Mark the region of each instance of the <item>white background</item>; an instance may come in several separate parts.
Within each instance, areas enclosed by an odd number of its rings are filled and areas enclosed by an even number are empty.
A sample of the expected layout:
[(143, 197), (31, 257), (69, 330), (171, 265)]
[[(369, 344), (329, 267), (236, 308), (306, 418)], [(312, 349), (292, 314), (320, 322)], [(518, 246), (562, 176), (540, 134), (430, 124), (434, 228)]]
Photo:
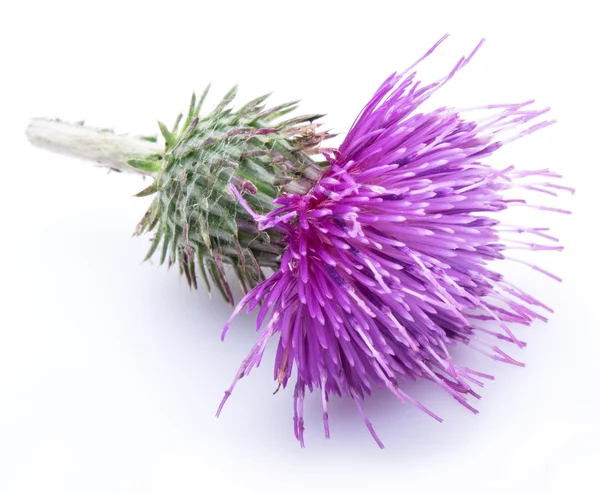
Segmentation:
[[(344, 490), (597, 491), (600, 434), (598, 384), (600, 325), (598, 318), (598, 93), (597, 20), (588, 1), (450, 2), (202, 2), (54, 1), (18, 1), (3, 6), (0, 21), (0, 144), (2, 148), (0, 182), (0, 491), (59, 491), (73, 492), (242, 490), (249, 491)], [(538, 213), (536, 226), (552, 223), (567, 249), (562, 253), (535, 253), (535, 260), (565, 278), (561, 285), (520, 267), (512, 278), (557, 310), (550, 322), (517, 331), (530, 345), (516, 356), (528, 364), (523, 370), (462, 353), (463, 359), (498, 377), (483, 389), (476, 417), (441, 392), (424, 384), (409, 389), (446, 420), (442, 424), (380, 392), (364, 405), (387, 449), (377, 448), (350, 402), (333, 399), (331, 407), (332, 440), (323, 439), (319, 397), (306, 401), (307, 449), (301, 450), (293, 437), (291, 390), (272, 395), (273, 346), (254, 375), (241, 381), (219, 420), (213, 413), (255, 337), (252, 316), (238, 320), (224, 344), (218, 339), (230, 307), (201, 291), (191, 293), (176, 271), (141, 262), (149, 243), (130, 236), (149, 201), (131, 197), (145, 185), (140, 178), (107, 173), (81, 162), (30, 148), (22, 132), (31, 116), (57, 116), (139, 133), (155, 133), (157, 118), (170, 124), (192, 93), (213, 81), (213, 101), (235, 82), (240, 82), (240, 102), (273, 89), (275, 102), (303, 97), (302, 111), (329, 113), (325, 121), (333, 130), (343, 133), (383, 79), (393, 71), (406, 67), (447, 31), (454, 34), (423, 67), (424, 77), (441, 76), (483, 36), (489, 40), (473, 61), (434, 101), (457, 106), (538, 98), (540, 106), (551, 105), (558, 124), (501, 150), (496, 162), (535, 167), (550, 166), (578, 191), (549, 204), (574, 210), (570, 218)]]

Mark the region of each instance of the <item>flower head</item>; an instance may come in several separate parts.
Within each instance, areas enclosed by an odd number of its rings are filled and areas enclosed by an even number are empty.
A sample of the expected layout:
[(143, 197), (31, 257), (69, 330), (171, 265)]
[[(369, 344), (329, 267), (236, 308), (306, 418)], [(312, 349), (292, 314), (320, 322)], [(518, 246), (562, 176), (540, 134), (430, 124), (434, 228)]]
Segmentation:
[[(504, 198), (503, 191), (516, 186), (553, 195), (563, 187), (545, 181), (559, 176), (545, 169), (533, 172), (515, 170), (512, 166), (496, 170), (484, 160), (507, 143), (552, 123), (538, 118), (548, 110), (530, 109), (531, 103), (492, 105), (477, 109), (486, 111), (485, 119), (475, 121), (468, 118), (469, 112), (444, 107), (427, 113), (417, 113), (418, 107), (452, 78), (472, 57), (481, 44), (468, 57), (462, 58), (445, 78), (423, 86), (410, 70), (388, 77), (362, 111), (338, 150), (327, 157), (331, 165), (311, 191), (303, 195), (287, 194), (275, 200), (277, 207), (266, 215), (253, 214), (261, 230), (275, 228), (284, 234), (286, 245), (279, 269), (242, 299), (233, 315), (259, 307), (257, 329), (262, 329), (260, 337), (241, 367), (218, 412), (238, 380), (257, 366), (271, 337), (279, 335), (274, 377), (284, 388), (295, 370), (294, 409), (294, 433), (303, 446), (303, 402), (305, 391), (321, 390), (325, 435), (329, 437), (327, 402), (331, 394), (352, 398), (376, 442), (381, 443), (359, 404), (375, 385), (390, 391), (401, 401), (411, 401), (434, 418), (442, 420), (403, 391), (402, 381), (424, 378), (435, 382), (465, 407), (475, 412), (467, 397), (478, 396), (472, 388), (490, 376), (459, 365), (451, 357), (451, 348), (461, 342), (507, 363), (520, 364), (489, 340), (495, 338), (523, 346), (509, 325), (527, 325), (552, 310), (489, 269), (492, 262), (506, 258), (504, 251), (520, 242), (501, 239), (501, 234), (519, 233), (556, 241), (541, 228), (502, 227), (494, 215), (510, 206), (530, 206), (525, 200)], [(561, 246), (526, 243), (526, 248), (560, 250)], [(250, 210), (241, 194), (232, 187), (240, 202)], [(530, 175), (541, 179), (542, 183), (528, 184)], [(440, 45), (442, 38), (418, 63)], [(529, 265), (554, 278), (553, 274)]]

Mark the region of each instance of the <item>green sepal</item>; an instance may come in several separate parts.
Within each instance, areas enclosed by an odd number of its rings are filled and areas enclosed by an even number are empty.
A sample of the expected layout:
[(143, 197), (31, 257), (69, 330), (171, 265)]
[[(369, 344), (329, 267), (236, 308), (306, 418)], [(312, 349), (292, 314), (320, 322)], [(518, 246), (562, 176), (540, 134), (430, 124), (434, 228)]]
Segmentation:
[(160, 130), (162, 135), (165, 140), (166, 148), (168, 149), (173, 146), (176, 140), (176, 138), (175, 134), (171, 133), (168, 129), (165, 124), (159, 121), (158, 124)]
[(151, 195), (155, 193), (158, 189), (158, 185), (156, 181), (154, 181), (151, 185), (134, 195), (136, 197), (143, 197)]
[(128, 159), (127, 164), (135, 168), (142, 170), (152, 174), (157, 172), (161, 168), (161, 164), (159, 160), (136, 159)]

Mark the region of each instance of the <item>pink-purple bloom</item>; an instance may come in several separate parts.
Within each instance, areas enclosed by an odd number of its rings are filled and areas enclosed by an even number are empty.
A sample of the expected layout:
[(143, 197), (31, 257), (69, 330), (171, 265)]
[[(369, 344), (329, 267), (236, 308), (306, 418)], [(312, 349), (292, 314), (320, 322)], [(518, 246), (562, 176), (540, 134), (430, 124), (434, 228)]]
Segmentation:
[[(524, 228), (503, 225), (493, 216), (510, 206), (529, 206), (564, 213), (568, 212), (504, 197), (503, 192), (514, 187), (554, 195), (560, 190), (572, 190), (547, 180), (560, 177), (548, 170), (520, 171), (510, 166), (495, 170), (485, 159), (507, 143), (553, 123), (539, 118), (549, 110), (531, 109), (532, 101), (475, 108), (486, 115), (476, 121), (469, 119), (472, 110), (460, 111), (447, 107), (420, 114), (418, 108), (467, 64), (481, 44), (466, 58), (462, 58), (444, 79), (422, 86), (412, 69), (441, 43), (445, 36), (406, 72), (390, 75), (363, 109), (338, 150), (327, 156), (330, 167), (307, 195), (288, 194), (275, 199), (275, 210), (261, 217), (250, 210), (240, 192), (232, 188), (262, 229), (277, 228), (285, 234), (287, 245), (278, 270), (243, 298), (232, 316), (259, 308), (257, 330), (262, 330), (255, 346), (242, 364), (219, 409), (219, 413), (237, 381), (257, 366), (271, 337), (279, 335), (274, 377), (284, 388), (295, 372), (294, 405), (294, 432), (303, 446), (303, 403), (306, 389), (321, 391), (325, 434), (329, 438), (327, 402), (331, 394), (352, 398), (376, 442), (382, 445), (359, 403), (376, 386), (389, 390), (401, 401), (412, 402), (437, 420), (442, 420), (404, 391), (402, 381), (423, 378), (433, 381), (474, 413), (468, 397), (479, 397), (473, 388), (493, 377), (460, 365), (452, 359), (451, 348), (461, 342), (504, 362), (520, 365), (493, 342), (499, 340), (525, 346), (511, 331), (511, 325), (528, 325), (552, 310), (512, 284), (489, 267), (494, 260), (505, 259), (505, 251), (512, 247), (540, 250), (561, 250), (546, 228)], [(520, 235), (554, 243), (548, 245), (510, 239)], [(560, 279), (530, 263), (526, 264), (553, 278)]]

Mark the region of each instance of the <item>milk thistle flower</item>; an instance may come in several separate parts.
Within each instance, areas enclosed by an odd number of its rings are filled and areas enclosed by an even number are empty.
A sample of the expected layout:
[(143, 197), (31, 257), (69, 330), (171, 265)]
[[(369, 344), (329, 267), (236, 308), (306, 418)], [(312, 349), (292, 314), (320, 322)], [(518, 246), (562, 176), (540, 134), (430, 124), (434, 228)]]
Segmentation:
[[(386, 79), (359, 115), (339, 148), (326, 156), (330, 166), (307, 193), (285, 193), (274, 200), (275, 209), (265, 214), (257, 213), (246, 201), (247, 193), (230, 184), (241, 205), (251, 214), (261, 231), (269, 230), (281, 233), (285, 245), (279, 269), (242, 298), (222, 333), (224, 337), (233, 318), (246, 308), (248, 312), (258, 308), (259, 339), (241, 365), (218, 410), (218, 416), (238, 380), (250, 373), (260, 362), (270, 338), (279, 335), (274, 374), (278, 386), (286, 387), (294, 371), (294, 434), (304, 447), (303, 403), (306, 391), (321, 391), (325, 437), (330, 437), (328, 406), (329, 396), (351, 397), (376, 443), (383, 446), (359, 403), (377, 386), (388, 390), (402, 402), (409, 401), (436, 419), (442, 420), (403, 390), (402, 381), (423, 378), (434, 382), (465, 407), (476, 413), (468, 397), (479, 397), (473, 388), (494, 377), (458, 364), (451, 356), (452, 347), (461, 343), (503, 362), (522, 365), (494, 344), (494, 339), (525, 346), (512, 331), (511, 325), (528, 325), (535, 320), (545, 320), (550, 308), (512, 284), (490, 267), (495, 261), (505, 259), (507, 249), (562, 250), (561, 246), (513, 240), (518, 234), (557, 243), (545, 228), (527, 228), (504, 225), (494, 216), (511, 206), (526, 206), (563, 213), (567, 212), (504, 197), (503, 191), (514, 188), (556, 195), (559, 190), (573, 191), (548, 180), (561, 177), (549, 170), (523, 171), (510, 166), (496, 170), (485, 160), (506, 144), (554, 122), (540, 119), (549, 109), (531, 109), (532, 102), (492, 105), (474, 109), (486, 112), (484, 118), (470, 119), (473, 110), (457, 110), (445, 107), (422, 113), (417, 109), (471, 60), (481, 43), (445, 77), (426, 86), (417, 81), (414, 67), (433, 52), (443, 38), (405, 72), (393, 74)], [(556, 280), (560, 278), (530, 263), (526, 264)]]
[[(500, 104), (460, 110), (448, 107), (422, 113), (417, 110), (471, 60), (481, 43), (442, 79), (422, 86), (413, 69), (436, 49), (446, 36), (403, 73), (391, 74), (364, 108), (337, 150), (322, 146), (332, 135), (319, 127), (320, 114), (282, 118), (297, 108), (297, 101), (269, 107), (266, 94), (234, 109), (235, 87), (208, 113), (201, 112), (208, 89), (198, 99), (193, 95), (187, 113), (179, 115), (171, 129), (160, 123), (163, 145), (154, 136), (134, 137), (55, 119), (33, 119), (26, 132), (31, 142), (41, 147), (93, 161), (110, 169), (148, 175), (154, 181), (137, 195), (155, 197), (135, 233), (152, 235), (147, 259), (157, 256), (160, 263), (176, 264), (192, 288), (200, 276), (208, 290), (214, 285), (228, 302), (235, 303), (225, 272), (231, 268), (245, 293), (222, 333), (242, 310), (258, 309), (259, 340), (243, 362), (217, 412), (221, 412), (237, 381), (259, 364), (271, 337), (279, 337), (274, 374), (278, 389), (294, 378), (294, 433), (304, 446), (303, 404), (306, 391), (321, 391), (325, 437), (330, 435), (327, 405), (331, 395), (351, 398), (376, 442), (382, 445), (360, 404), (376, 385), (393, 393), (400, 401), (410, 401), (437, 420), (442, 420), (405, 392), (403, 381), (423, 378), (434, 382), (474, 413), (469, 397), (479, 397), (473, 388), (494, 377), (458, 364), (452, 357), (452, 347), (462, 343), (497, 360), (522, 365), (496, 345), (498, 340), (522, 347), (526, 344), (514, 335), (511, 327), (545, 319), (551, 309), (491, 269), (496, 260), (518, 261), (554, 279), (561, 279), (537, 266), (506, 254), (510, 249), (562, 250), (547, 228), (514, 226), (502, 223), (498, 213), (510, 207), (528, 207), (560, 213), (569, 212), (510, 197), (507, 190), (553, 195), (573, 189), (555, 183), (560, 176), (546, 169), (527, 171), (508, 167), (495, 169), (487, 159), (504, 145), (553, 123), (541, 118), (549, 109), (532, 109), (533, 100), (515, 104)], [(266, 280), (263, 269), (275, 272)]]

